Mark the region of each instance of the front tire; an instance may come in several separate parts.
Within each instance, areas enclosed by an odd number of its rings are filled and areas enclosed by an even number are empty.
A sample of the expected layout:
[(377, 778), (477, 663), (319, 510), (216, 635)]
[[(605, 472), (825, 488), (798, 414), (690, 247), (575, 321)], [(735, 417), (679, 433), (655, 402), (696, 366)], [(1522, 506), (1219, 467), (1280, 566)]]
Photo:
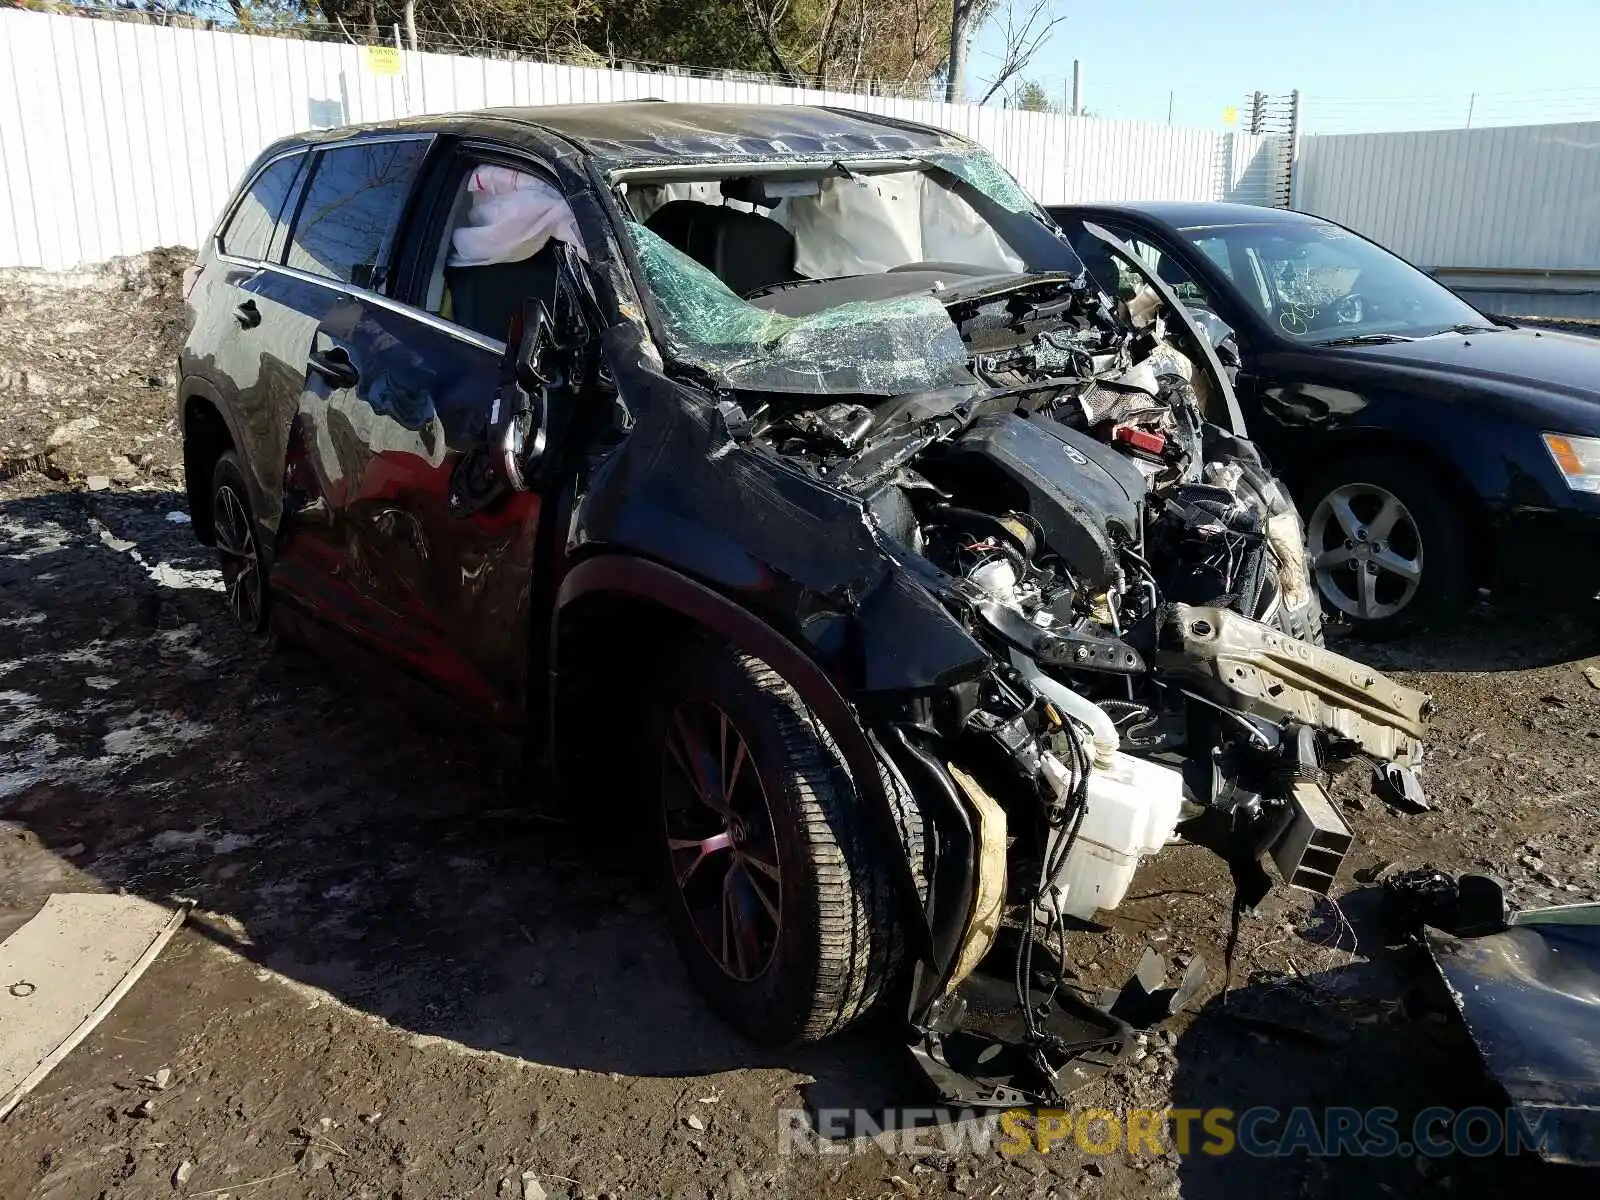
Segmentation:
[[(754, 1042), (771, 1045), (806, 1043), (832, 1035), (869, 1012), (895, 977), (899, 961), (892, 847), (882, 847), (837, 748), (791, 687), (764, 661), (712, 643), (695, 643), (671, 667), (653, 708), (651, 747), (659, 770), (658, 850), (674, 939), (690, 976), (722, 1017)], [(891, 789), (903, 838), (919, 846), (923, 827), (910, 800)]]
[(1468, 595), (1465, 524), (1447, 492), (1425, 468), (1385, 456), (1364, 454), (1335, 464), (1314, 480), (1308, 490), (1307, 550), (1313, 576), (1325, 606), (1344, 615), (1357, 635), (1377, 639), (1411, 633), (1430, 625), (1445, 625), (1460, 617)]

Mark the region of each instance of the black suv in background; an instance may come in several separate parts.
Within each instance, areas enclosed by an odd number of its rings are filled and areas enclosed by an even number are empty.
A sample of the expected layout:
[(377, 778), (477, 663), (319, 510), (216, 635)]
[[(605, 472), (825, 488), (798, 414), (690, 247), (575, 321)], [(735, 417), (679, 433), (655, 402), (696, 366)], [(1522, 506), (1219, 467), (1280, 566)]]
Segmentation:
[(691, 976), (718, 1010), (753, 1039), (783, 1043), (823, 1038), (889, 999), (904, 1012), (907, 1044), (947, 1099), (986, 1103), (1051, 1101), (1130, 1044), (1126, 1025), (1065, 987), (1034, 988), (1051, 955), (1034, 943), (1032, 913), (1086, 917), (1120, 902), (1140, 859), (1184, 833), (1228, 857), (1245, 904), (1265, 894), (1269, 851), (1286, 881), (1326, 891), (1351, 839), (1319, 784), (1324, 765), (1370, 760), (1384, 793), (1413, 797), (1427, 698), (1325, 649), (1295, 510), (1248, 441), (1227, 376), (1203, 334), (1151, 272), (1153, 303), (1131, 321), (1090, 284), (1072, 247), (987, 153), (943, 131), (838, 110), (634, 103), (482, 112), (314, 134), (272, 145), (249, 171), (195, 266), (178, 391), (193, 528), (218, 551), (229, 604), (247, 630), (274, 629), (436, 708), (542, 752), (563, 793), (613, 830), (633, 829), (654, 844), (675, 939)]

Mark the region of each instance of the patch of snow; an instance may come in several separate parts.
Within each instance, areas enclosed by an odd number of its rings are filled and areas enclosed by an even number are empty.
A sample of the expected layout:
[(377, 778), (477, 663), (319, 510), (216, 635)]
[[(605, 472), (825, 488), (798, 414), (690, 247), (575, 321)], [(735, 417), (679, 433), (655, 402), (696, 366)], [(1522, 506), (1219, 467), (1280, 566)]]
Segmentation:
[(140, 760), (172, 753), (187, 744), (204, 738), (211, 732), (207, 726), (165, 713), (136, 711), (114, 721), (102, 740), (104, 752), (109, 755)]
[(0, 515), (0, 539), (4, 539), (0, 556), (16, 561), (28, 561), (63, 551), (71, 545), (73, 538), (70, 531), (56, 522), (48, 521), (24, 524)]
[(152, 566), (141, 562), (150, 578), (161, 586), (176, 589), (200, 589), (221, 592), (225, 589), (220, 570), (214, 567), (195, 569), (175, 567), (165, 561)]
[(254, 844), (258, 840), (254, 836), (235, 833), (214, 834), (206, 827), (194, 830), (166, 830), (159, 833), (148, 842), (152, 849), (163, 851), (205, 849), (216, 855), (230, 854)]

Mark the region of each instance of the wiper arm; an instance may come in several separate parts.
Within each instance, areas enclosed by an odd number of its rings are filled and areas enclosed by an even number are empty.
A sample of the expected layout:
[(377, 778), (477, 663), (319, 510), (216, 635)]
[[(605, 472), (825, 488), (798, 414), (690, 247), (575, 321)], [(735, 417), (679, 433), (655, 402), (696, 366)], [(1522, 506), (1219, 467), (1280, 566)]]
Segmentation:
[(1320, 345), (1327, 347), (1351, 345), (1373, 345), (1416, 341), (1416, 337), (1391, 333), (1364, 333), (1322, 342)]

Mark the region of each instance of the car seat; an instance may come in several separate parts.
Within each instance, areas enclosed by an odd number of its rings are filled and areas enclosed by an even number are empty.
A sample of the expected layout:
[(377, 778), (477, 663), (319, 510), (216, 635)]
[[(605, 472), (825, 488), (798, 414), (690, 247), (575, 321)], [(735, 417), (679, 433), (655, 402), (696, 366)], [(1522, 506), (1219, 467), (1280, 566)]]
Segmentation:
[(741, 296), (772, 284), (799, 279), (794, 269), (796, 247), (793, 235), (776, 221), (759, 214), (693, 200), (671, 200), (649, 216), (645, 227), (713, 272), (730, 289)]
[(458, 324), (495, 339), (504, 339), (511, 320), (520, 312), (523, 302), (530, 298), (541, 299), (548, 308), (554, 304), (557, 274), (557, 260), (553, 240), (529, 258), (514, 262), (444, 268), (449, 300), (449, 318)]

